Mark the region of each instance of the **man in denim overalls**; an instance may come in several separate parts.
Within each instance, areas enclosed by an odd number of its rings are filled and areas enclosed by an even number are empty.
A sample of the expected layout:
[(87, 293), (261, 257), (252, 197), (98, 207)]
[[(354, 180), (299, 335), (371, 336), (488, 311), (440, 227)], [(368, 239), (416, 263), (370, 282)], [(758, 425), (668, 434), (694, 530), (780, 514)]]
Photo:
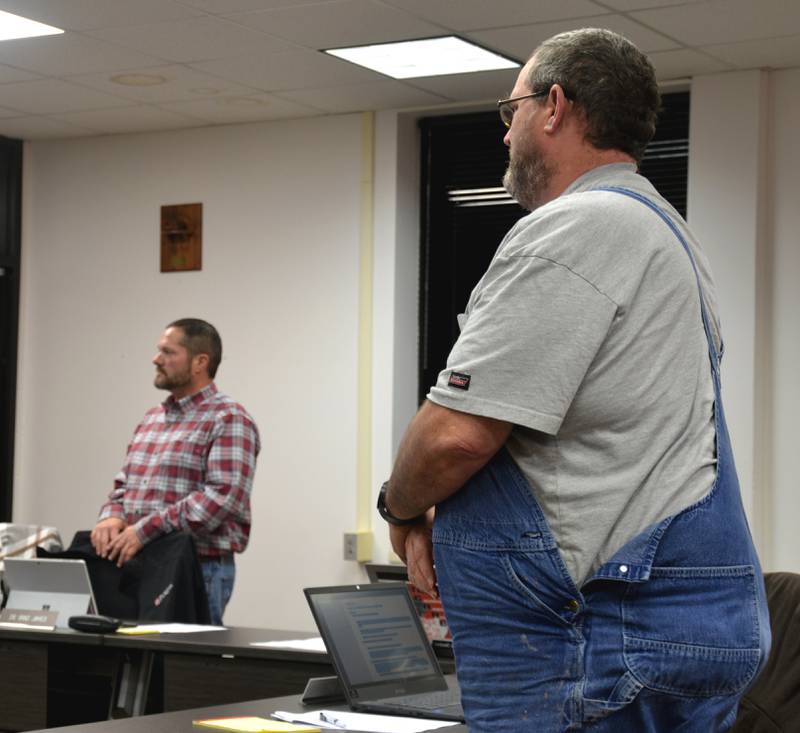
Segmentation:
[(379, 511), (391, 524), (391, 540), (417, 586), (441, 594), (451, 630), (467, 722), (472, 733), (488, 731), (725, 731), (733, 724), (739, 698), (765, 663), (770, 637), (762, 575), (745, 518), (720, 395), (719, 362), (722, 349), (714, 288), (706, 259), (682, 218), (635, 169), (655, 129), (659, 98), (652, 65), (629, 41), (606, 30), (586, 29), (557, 35), (540, 45), (521, 72), (509, 99), (498, 103), (511, 156), (504, 186), (530, 212), (507, 235), (460, 318), (461, 334), (435, 387), (407, 430), (390, 480), (380, 494)]

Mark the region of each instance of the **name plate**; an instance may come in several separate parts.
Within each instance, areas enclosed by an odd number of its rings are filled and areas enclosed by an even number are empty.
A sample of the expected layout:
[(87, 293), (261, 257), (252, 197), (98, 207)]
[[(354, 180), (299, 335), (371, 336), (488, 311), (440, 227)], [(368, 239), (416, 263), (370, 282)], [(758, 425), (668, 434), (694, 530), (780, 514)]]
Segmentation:
[(58, 611), (29, 610), (19, 609), (4, 609), (0, 614), (0, 625), (8, 627), (19, 628), (33, 628), (45, 630), (54, 630), (55, 628), (58, 615)]

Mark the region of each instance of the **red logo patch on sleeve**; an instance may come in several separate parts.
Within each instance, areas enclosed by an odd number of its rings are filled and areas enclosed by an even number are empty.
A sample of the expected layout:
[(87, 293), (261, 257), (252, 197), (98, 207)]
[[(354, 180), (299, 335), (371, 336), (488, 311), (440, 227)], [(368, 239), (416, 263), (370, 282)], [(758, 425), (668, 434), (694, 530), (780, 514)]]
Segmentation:
[(471, 375), (452, 371), (448, 380), (448, 385), (465, 391), (469, 389)]

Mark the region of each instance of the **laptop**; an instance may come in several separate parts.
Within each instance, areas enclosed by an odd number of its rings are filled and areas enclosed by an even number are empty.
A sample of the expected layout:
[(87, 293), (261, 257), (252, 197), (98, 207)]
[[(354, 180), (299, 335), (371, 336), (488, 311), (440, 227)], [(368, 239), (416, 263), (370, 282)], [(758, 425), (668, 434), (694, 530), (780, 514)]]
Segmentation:
[(96, 613), (96, 605), (85, 561), (74, 559), (31, 559), (10, 557), (5, 559), (4, 579), (9, 591), (5, 608), (9, 610), (44, 611), (57, 611), (56, 628), (67, 628), (70, 616)]
[(367, 712), (464, 722), (457, 682), (448, 683), (441, 671), (405, 583), (384, 582), (373, 584), (309, 588), (304, 591), (321, 636), (331, 657), (350, 709)]

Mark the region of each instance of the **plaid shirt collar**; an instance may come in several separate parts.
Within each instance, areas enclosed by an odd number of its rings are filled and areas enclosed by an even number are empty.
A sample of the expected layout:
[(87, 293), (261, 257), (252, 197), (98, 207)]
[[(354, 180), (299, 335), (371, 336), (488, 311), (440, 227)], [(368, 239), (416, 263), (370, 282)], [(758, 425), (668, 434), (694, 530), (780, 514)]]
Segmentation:
[(169, 395), (162, 404), (166, 412), (176, 412), (182, 414), (187, 414), (199, 406), (218, 392), (216, 385), (212, 382), (200, 391), (176, 400), (173, 395)]

